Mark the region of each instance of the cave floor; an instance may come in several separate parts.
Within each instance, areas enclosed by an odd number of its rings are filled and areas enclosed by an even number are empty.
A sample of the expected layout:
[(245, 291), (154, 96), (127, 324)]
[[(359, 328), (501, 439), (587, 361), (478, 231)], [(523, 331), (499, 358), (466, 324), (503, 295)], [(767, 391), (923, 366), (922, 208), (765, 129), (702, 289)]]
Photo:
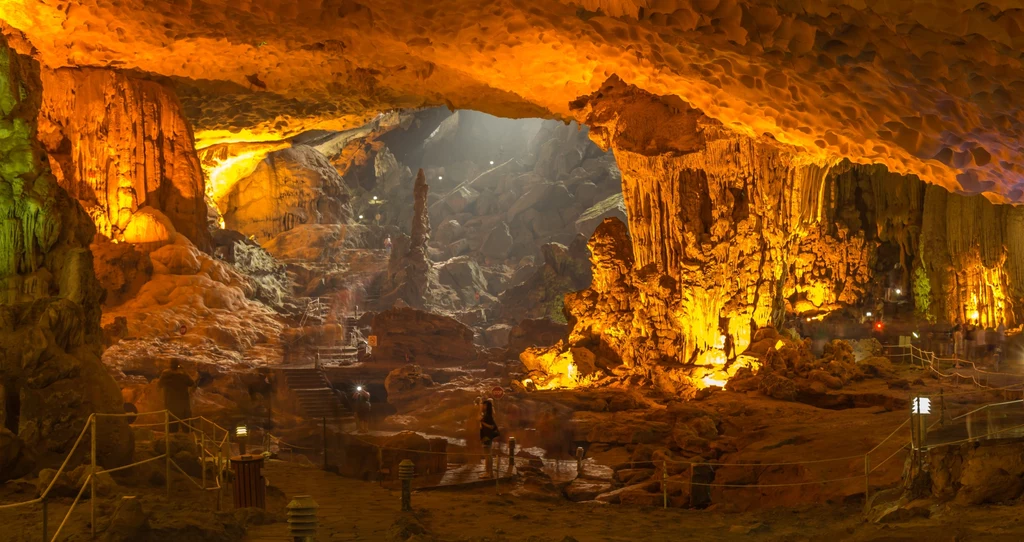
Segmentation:
[[(882, 540), (891, 541), (932, 540), (1021, 540), (1024, 536), (1021, 504), (967, 507), (935, 505), (930, 519), (919, 518), (900, 523), (876, 524), (864, 520), (860, 504), (771, 509), (744, 513), (725, 513), (711, 509), (702, 511), (572, 503), (561, 500), (541, 500), (516, 496), (514, 487), (505, 486), (500, 495), (491, 486), (454, 492), (418, 492), (413, 495), (414, 516), (437, 540), (487, 540), (560, 541), (568, 535), (579, 541), (675, 541), (683, 539), (706, 540)], [(321, 540), (392, 540), (387, 534), (401, 517), (399, 492), (370, 483), (348, 479), (289, 463), (273, 461), (266, 468), (267, 477), (289, 497), (308, 493), (320, 504)], [(249, 542), (275, 542), (286, 538), (287, 524), (278, 523), (251, 527), (245, 540)]]

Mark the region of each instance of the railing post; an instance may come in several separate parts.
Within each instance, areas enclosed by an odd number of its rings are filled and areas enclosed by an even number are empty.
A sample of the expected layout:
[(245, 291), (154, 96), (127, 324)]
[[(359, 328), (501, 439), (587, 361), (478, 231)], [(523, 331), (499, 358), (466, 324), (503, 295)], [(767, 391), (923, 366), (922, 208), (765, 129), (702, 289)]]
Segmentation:
[(689, 505), (692, 509), (694, 500), (693, 497), (693, 484), (694, 464), (691, 462), (689, 465)]
[(97, 452), (97, 418), (94, 413), (90, 418), (91, 428), (91, 475), (89, 479), (90, 487), (90, 511), (91, 537), (95, 539), (96, 529), (96, 520), (95, 507), (96, 500), (95, 485), (95, 481), (97, 469), (97, 462), (96, 458)]
[(870, 485), (869, 481), (870, 469), (870, 459), (869, 454), (865, 454), (865, 464), (864, 468), (865, 476), (865, 499), (864, 512), (867, 513), (870, 508), (869, 504), (870, 500)]
[(509, 437), (509, 475), (512, 476), (514, 475), (515, 467), (515, 461), (516, 439), (513, 437)]
[(584, 449), (581, 447), (577, 447), (576, 451), (577, 471), (577, 477), (582, 476), (584, 472), (583, 463), (584, 453)]
[(940, 401), (940, 425), (943, 426), (945, 425), (945, 416), (944, 397), (943, 390), (941, 387), (939, 391)]
[(217, 493), (217, 511), (221, 510), (223, 482), (222, 477), (222, 450), (218, 449), (216, 461), (216, 467), (215, 474), (218, 486)]
[(165, 422), (164, 426), (165, 436), (165, 492), (168, 499), (170, 495), (170, 483), (171, 463), (169, 430), (170, 424), (170, 414), (168, 410), (165, 410)]
[(207, 487), (206, 464), (205, 459), (206, 455), (205, 446), (206, 443), (205, 434), (202, 429), (202, 424), (200, 424), (200, 460), (202, 475), (202, 487), (205, 491)]
[(45, 496), (42, 500), (42, 528), (43, 542), (50, 542), (47, 531), (48, 525), (47, 502)]
[(661, 485), (662, 485), (663, 501), (663, 508), (667, 510), (668, 496), (667, 481), (668, 477), (667, 470), (667, 462), (663, 460), (663, 469)]
[(327, 440), (326, 418), (325, 415), (322, 419), (322, 433), (323, 455), (323, 469), (326, 471), (328, 468)]

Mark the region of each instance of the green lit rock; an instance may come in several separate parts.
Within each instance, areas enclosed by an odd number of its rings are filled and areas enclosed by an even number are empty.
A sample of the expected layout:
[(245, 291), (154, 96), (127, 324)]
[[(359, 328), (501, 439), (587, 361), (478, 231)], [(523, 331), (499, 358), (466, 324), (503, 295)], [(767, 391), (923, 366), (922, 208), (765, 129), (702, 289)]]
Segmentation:
[[(32, 60), (15, 54), (0, 36), (0, 423), (8, 432), (0, 442), (0, 456), (18, 457), (21, 465), (31, 457), (66, 453), (76, 440), (91, 412), (122, 412), (121, 391), (101, 363), (100, 301), (103, 291), (94, 275), (89, 244), (96, 231), (80, 204), (55, 183), (35, 135), (40, 104), (39, 66)], [(102, 419), (98, 459), (107, 466), (125, 462), (132, 455), (132, 436), (127, 426), (120, 420)], [(17, 471), (0, 469), (0, 483)]]

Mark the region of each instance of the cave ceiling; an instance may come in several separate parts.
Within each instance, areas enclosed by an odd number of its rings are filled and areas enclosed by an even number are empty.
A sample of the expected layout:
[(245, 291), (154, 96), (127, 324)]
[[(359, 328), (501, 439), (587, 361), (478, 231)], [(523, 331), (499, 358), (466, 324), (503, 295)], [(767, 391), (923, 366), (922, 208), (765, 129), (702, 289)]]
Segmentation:
[(557, 0), (433, 1), (355, 0), (2, 0), (0, 14), (6, 30), (48, 67), (97, 66), (144, 72), (173, 83), (195, 128), (199, 147), (225, 141), (278, 139), (310, 129), (344, 129), (363, 124), (383, 110), (444, 104), (513, 117), (571, 118), (570, 101), (595, 92), (613, 75), (653, 94), (677, 97), (736, 131), (755, 136), (768, 135), (818, 158), (846, 157), (861, 163), (878, 163), (954, 190), (984, 194), (994, 201), (1024, 201), (1024, 107), (1024, 10), (1018, 0)]

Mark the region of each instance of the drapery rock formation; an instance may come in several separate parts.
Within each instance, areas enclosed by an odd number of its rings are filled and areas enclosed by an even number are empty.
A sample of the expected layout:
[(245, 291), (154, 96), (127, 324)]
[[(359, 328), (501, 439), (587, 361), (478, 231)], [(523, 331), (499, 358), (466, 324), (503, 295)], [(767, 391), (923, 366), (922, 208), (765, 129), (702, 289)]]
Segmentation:
[(132, 242), (124, 237), (138, 237), (139, 226), (132, 224), (140, 210), (147, 207), (157, 210), (168, 218), (174, 229), (205, 250), (210, 248), (203, 175), (196, 153), (192, 130), (173, 91), (162, 84), (110, 69), (65, 68), (42, 71), (44, 93), (38, 138), (45, 146), (59, 184), (81, 203), (92, 218), (99, 233), (109, 238)]
[[(0, 480), (14, 475), (22, 454), (10, 454), (21, 445), (39, 454), (68, 452), (92, 412), (119, 413), (123, 407), (118, 388), (101, 363), (100, 298), (103, 292), (94, 275), (89, 244), (96, 230), (88, 216), (58, 183), (46, 165), (46, 157), (35, 138), (42, 91), (38, 64), (13, 52), (0, 37), (0, 164), (0, 377), (0, 418), (6, 431), (0, 440), (5, 448), (0, 454), (9, 464), (0, 465)], [(131, 458), (131, 433), (123, 422), (106, 420), (99, 424), (103, 433), (98, 460), (108, 466)]]
[(314, 148), (306, 145), (295, 145), (268, 154), (256, 167), (253, 173), (241, 179), (225, 192), (214, 196), (214, 201), (220, 210), (227, 228), (236, 230), (264, 242), (299, 225), (308, 224), (330, 224), (347, 223), (351, 217), (348, 192), (343, 179), (325, 156)]
[[(959, 196), (911, 177), (890, 174), (884, 168), (822, 162), (769, 138), (751, 138), (731, 132), (686, 104), (644, 93), (613, 78), (597, 93), (573, 103), (579, 116), (592, 126), (591, 135), (603, 146), (613, 148), (623, 174), (623, 196), (629, 212), (629, 232), (612, 218), (599, 226), (590, 244), (594, 277), (590, 290), (565, 297), (573, 328), (567, 343), (548, 351), (532, 350), (522, 355), (528, 369), (562, 372), (560, 384), (595, 376), (632, 374), (669, 389), (721, 385), (743, 365), (742, 354), (757, 329), (782, 323), (789, 315), (816, 316), (878, 303), (895, 295), (912, 296), (919, 313), (930, 318), (978, 323), (989, 328), (1003, 321), (1014, 325), (1021, 317), (1006, 292), (1020, 290), (1015, 240), (1021, 233), (1016, 208), (991, 204), (980, 196)], [(687, 378), (664, 369), (686, 365)]]

